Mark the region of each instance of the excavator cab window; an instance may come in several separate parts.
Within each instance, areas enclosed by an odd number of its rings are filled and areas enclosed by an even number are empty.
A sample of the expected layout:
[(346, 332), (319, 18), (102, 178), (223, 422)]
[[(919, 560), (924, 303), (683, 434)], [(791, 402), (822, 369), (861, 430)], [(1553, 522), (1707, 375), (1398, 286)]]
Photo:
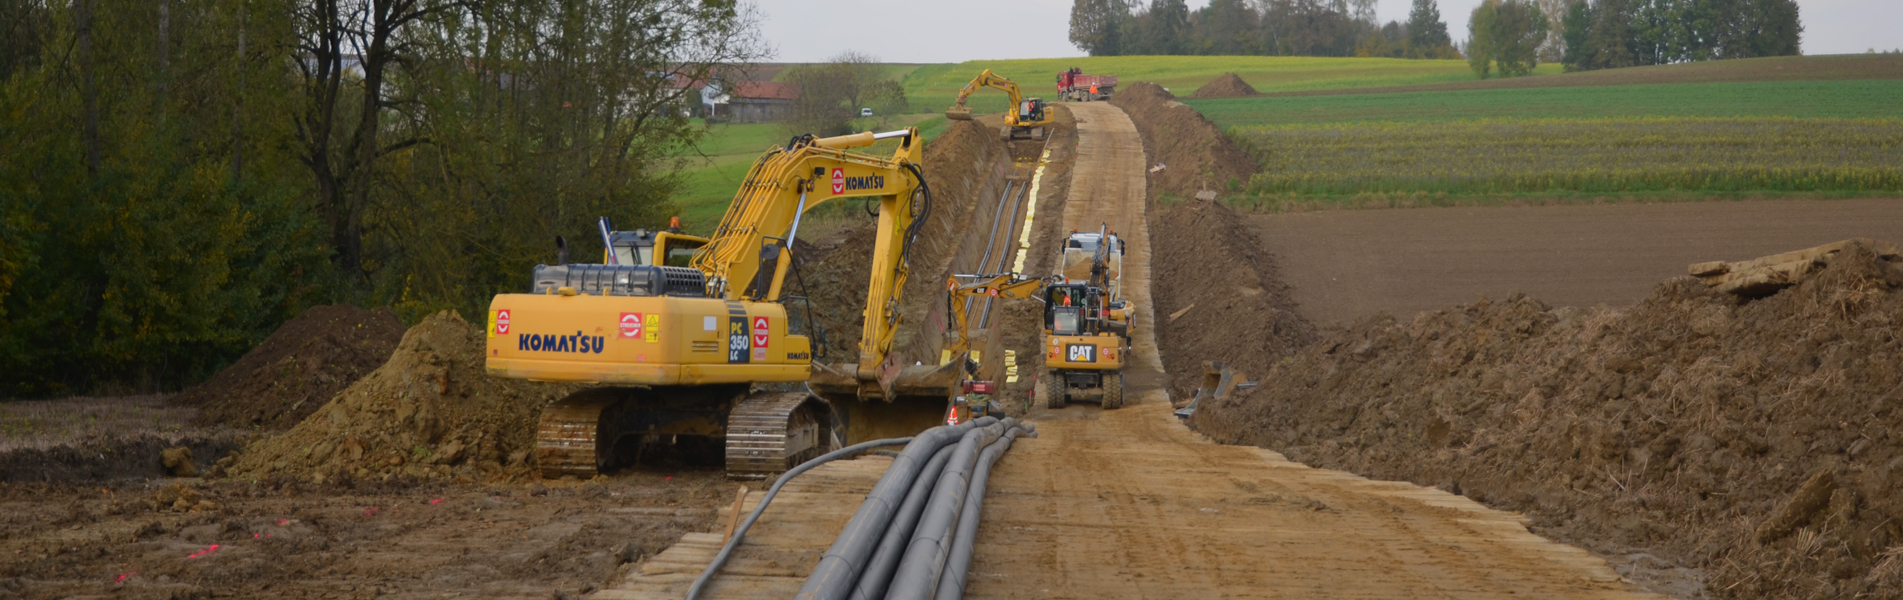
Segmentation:
[(1083, 319), (1081, 307), (1074, 306), (1064, 307), (1060, 306), (1052, 309), (1051, 330), (1054, 335), (1078, 335), (1082, 333)]
[(644, 229), (638, 229), (631, 231), (614, 231), (609, 234), (613, 255), (613, 261), (604, 260), (604, 264), (613, 264), (627, 266), (653, 265), (653, 251), (655, 239), (654, 233)]

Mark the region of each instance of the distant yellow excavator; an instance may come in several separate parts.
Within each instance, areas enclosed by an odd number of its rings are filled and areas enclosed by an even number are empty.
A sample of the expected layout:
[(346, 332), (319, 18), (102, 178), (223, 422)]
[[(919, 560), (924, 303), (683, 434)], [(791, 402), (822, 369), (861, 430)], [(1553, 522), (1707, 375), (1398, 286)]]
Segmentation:
[(986, 69), (962, 89), (953, 106), (945, 111), (946, 118), (954, 120), (972, 120), (972, 111), (964, 105), (969, 96), (980, 87), (992, 87), (1006, 92), (1009, 96), (1012, 108), (1004, 114), (1005, 126), (1000, 129), (1000, 138), (1006, 141), (1017, 139), (1043, 140), (1047, 134), (1047, 128), (1054, 120), (1045, 102), (1039, 98), (1024, 98), (1017, 84)]
[[(730, 478), (767, 478), (843, 442), (856, 405), (892, 402), (909, 392), (929, 398), (915, 432), (936, 422), (957, 382), (953, 368), (906, 366), (891, 351), (899, 323), (898, 300), (908, 273), (907, 252), (932, 204), (921, 166), (924, 141), (915, 129), (824, 138), (802, 135), (758, 158), (711, 238), (666, 234), (615, 235), (603, 221), (604, 264), (537, 265), (530, 293), (496, 294), (488, 314), (486, 369), (494, 377), (593, 385), (543, 409), (534, 454), (545, 477), (589, 477), (656, 452), (702, 455), (724, 443), (725, 462)], [(840, 197), (877, 197), (879, 215), (858, 364), (823, 365), (815, 361), (810, 304), (803, 313), (788, 310), (787, 302), (806, 299), (788, 294), (792, 247), (803, 213)], [(847, 395), (830, 406), (802, 384), (841, 384)], [(847, 151), (894, 139), (898, 145), (889, 158)], [(692, 249), (690, 266), (672, 266), (669, 257)], [(894, 412), (884, 408), (864, 418), (875, 421)]]

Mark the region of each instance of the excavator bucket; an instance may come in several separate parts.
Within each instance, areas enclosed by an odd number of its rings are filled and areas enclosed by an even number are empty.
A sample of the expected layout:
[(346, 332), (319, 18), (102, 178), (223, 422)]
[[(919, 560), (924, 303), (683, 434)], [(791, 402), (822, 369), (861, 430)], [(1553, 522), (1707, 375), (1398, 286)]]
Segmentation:
[(964, 121), (972, 120), (972, 111), (968, 107), (960, 106), (955, 106), (945, 111), (945, 115), (949, 120)]
[(889, 362), (880, 366), (872, 378), (862, 380), (858, 375), (858, 365), (850, 363), (834, 364), (815, 363), (809, 383), (813, 391), (826, 399), (843, 418), (845, 443), (855, 443), (872, 439), (907, 436), (942, 423), (948, 403), (963, 378), (964, 355), (941, 365), (901, 365)]

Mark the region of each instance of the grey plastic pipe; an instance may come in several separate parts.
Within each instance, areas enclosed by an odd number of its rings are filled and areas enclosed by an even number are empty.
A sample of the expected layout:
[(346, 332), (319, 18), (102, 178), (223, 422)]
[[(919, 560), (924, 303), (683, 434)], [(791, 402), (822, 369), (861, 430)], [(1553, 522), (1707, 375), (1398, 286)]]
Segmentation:
[(799, 600), (844, 600), (856, 584), (868, 561), (919, 474), (940, 449), (966, 436), (967, 431), (995, 426), (998, 421), (992, 417), (985, 417), (957, 425), (934, 427), (914, 437), (883, 475), (795, 596)]
[(988, 480), (992, 465), (1012, 444), (1023, 428), (1021, 424), (1012, 427), (998, 440), (984, 449), (972, 474), (969, 494), (965, 502), (950, 554), (938, 584), (933, 600), (961, 600), (968, 580), (968, 572), (973, 552)]
[(901, 600), (929, 600), (934, 593), (951, 549), (951, 537), (963, 512), (963, 505), (968, 494), (971, 470), (982, 448), (989, 445), (1016, 422), (1013, 418), (972, 429), (964, 434), (939, 480), (895, 574), (887, 598)]
[(914, 437), (876, 440), (857, 444), (831, 452), (801, 464), (781, 475), (770, 488), (759, 504), (735, 530), (733, 534), (710, 564), (696, 580), (686, 595), (686, 600), (696, 600), (704, 590), (707, 584), (723, 566), (749, 529), (759, 518), (783, 486), (796, 476), (820, 465), (859, 452), (880, 447), (904, 445), (914, 441)]
[(939, 450), (914, 481), (911, 487), (850, 594), (851, 600), (879, 600), (884, 597), (896, 566), (915, 529), (923, 508), (955, 447), (948, 445)]

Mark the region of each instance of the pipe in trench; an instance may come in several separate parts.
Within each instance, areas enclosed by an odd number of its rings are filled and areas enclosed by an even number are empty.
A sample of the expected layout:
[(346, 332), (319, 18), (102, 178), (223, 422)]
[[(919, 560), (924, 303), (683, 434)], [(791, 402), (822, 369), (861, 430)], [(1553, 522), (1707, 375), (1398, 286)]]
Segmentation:
[(937, 484), (894, 576), (886, 598), (901, 600), (929, 600), (935, 592), (951, 549), (952, 536), (963, 512), (963, 505), (969, 493), (971, 470), (983, 447), (989, 445), (1003, 435), (1005, 429), (1015, 426), (1015, 419), (1008, 419), (1004, 422), (994, 422), (965, 432)]
[(851, 600), (879, 600), (885, 597), (894, 570), (917, 525), (923, 507), (930, 496), (932, 488), (951, 456), (954, 446), (949, 445), (939, 450), (914, 482), (894, 518), (893, 522), (887, 529), (850, 596)]
[(934, 600), (962, 600), (968, 578), (968, 572), (973, 552), (989, 475), (992, 466), (1025, 427), (1020, 424), (1008, 430), (1000, 439), (983, 450), (971, 478), (971, 489), (965, 502), (952, 548), (942, 575), (939, 580)]
[(982, 417), (958, 425), (936, 427), (916, 435), (885, 472), (795, 596), (799, 600), (842, 600), (849, 594), (864, 571), (869, 559), (915, 481), (933, 456), (942, 448), (965, 437), (968, 431), (990, 427), (998, 423), (994, 417)]

